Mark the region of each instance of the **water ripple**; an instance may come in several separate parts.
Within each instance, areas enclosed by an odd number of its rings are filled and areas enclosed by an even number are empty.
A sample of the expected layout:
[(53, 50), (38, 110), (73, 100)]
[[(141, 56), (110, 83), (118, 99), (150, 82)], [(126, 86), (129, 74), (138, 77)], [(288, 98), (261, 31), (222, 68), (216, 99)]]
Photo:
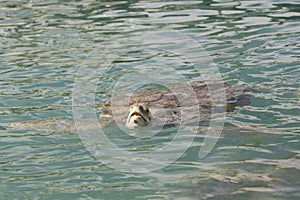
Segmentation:
[[(299, 199), (299, 172), (300, 82), (299, 57), (300, 53), (299, 40), (299, 2), (295, 0), (287, 2), (282, 0), (250, 1), (217, 0), (211, 1), (79, 1), (49, 1), (32, 0), (28, 1), (1, 1), (0, 6), (0, 58), (1, 62), (0, 77), (0, 199), (100, 199), (181, 199), (185, 198), (196, 199)], [(30, 131), (15, 130), (9, 127), (9, 123), (54, 118), (63, 118), (72, 116), (71, 97), (76, 73), (82, 62), (94, 48), (102, 44), (115, 43), (120, 54), (118, 61), (114, 63), (100, 81), (98, 98), (100, 104), (108, 100), (113, 86), (110, 84), (126, 73), (141, 72), (145, 69), (149, 69), (149, 63), (177, 66), (190, 80), (199, 79), (200, 75), (191, 70), (190, 63), (183, 61), (178, 55), (162, 54), (144, 54), (136, 49), (145, 49), (152, 45), (141, 47), (136, 43), (126, 46), (122, 43), (124, 39), (162, 29), (179, 31), (191, 37), (201, 44), (213, 59), (222, 74), (224, 81), (234, 85), (252, 87), (252, 105), (241, 108), (227, 115), (224, 130), (215, 148), (204, 160), (197, 157), (204, 136), (199, 134), (192, 145), (178, 161), (163, 169), (144, 175), (118, 172), (100, 163), (87, 152), (76, 134), (71, 133)], [(110, 136), (119, 145), (133, 151), (149, 151), (162, 146), (171, 139), (172, 134), (151, 138), (132, 140), (119, 135)], [(191, 44), (183, 44), (192, 54), (198, 51), (187, 47)], [(177, 41), (173, 41), (174, 47), (183, 45)], [(173, 79), (173, 74), (166, 74), (165, 78)], [(113, 134), (116, 130), (107, 133)]]

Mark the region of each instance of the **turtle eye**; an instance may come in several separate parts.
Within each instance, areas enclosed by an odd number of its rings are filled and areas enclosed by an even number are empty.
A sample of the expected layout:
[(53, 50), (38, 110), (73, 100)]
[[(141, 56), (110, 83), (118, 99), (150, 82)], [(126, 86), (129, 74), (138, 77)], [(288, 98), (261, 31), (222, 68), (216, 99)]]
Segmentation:
[(139, 110), (144, 111), (144, 108), (141, 106), (139, 106)]

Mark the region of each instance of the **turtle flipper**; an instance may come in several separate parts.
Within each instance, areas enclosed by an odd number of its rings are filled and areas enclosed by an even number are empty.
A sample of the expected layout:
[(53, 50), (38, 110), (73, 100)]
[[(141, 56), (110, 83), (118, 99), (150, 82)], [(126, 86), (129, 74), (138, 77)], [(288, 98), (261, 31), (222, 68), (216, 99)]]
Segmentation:
[(10, 124), (10, 126), (16, 129), (23, 130), (30, 130), (42, 132), (75, 132), (75, 127), (74, 122), (72, 122), (69, 120), (63, 120), (51, 119), (48, 119), (44, 120), (37, 121), (19, 122)]

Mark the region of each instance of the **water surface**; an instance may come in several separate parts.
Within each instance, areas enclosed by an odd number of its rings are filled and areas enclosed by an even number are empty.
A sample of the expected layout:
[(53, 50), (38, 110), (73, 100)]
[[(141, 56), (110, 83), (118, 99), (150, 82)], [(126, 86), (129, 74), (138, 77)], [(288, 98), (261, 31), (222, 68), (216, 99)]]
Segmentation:
[[(299, 129), (300, 125), (300, 70), (299, 65), (300, 45), (299, 1), (270, 0), (262, 1), (232, 1), (228, 0), (200, 1), (44, 1), (30, 0), (32, 1), (1, 1), (0, 6), (0, 66), (0, 182), (0, 199), (199, 199), (297, 199), (300, 195)], [(240, 108), (226, 116), (224, 132), (211, 153), (203, 159), (198, 157), (202, 139), (201, 134), (177, 161), (164, 168), (146, 174), (122, 172), (100, 162), (87, 151), (77, 133), (45, 132), (13, 129), (9, 127), (9, 123), (55, 118), (72, 117), (72, 94), (79, 68), (82, 74), (91, 75), (101, 64), (106, 65), (108, 55), (117, 55), (113, 62), (108, 65), (104, 75), (99, 76), (95, 91), (97, 100), (95, 107), (111, 98), (115, 84), (133, 75), (140, 75), (146, 77), (145, 72), (161, 73), (161, 79), (174, 80), (178, 77), (173, 73), (168, 73), (168, 69), (174, 70), (182, 75), (188, 81), (202, 79), (201, 75), (192, 68), (185, 55), (199, 54), (202, 50), (191, 48), (193, 44), (186, 44), (182, 41), (172, 41), (173, 48), (163, 52), (161, 48), (157, 48), (165, 43), (169, 35), (159, 35), (157, 41), (144, 37), (143, 41), (138, 39), (150, 33), (158, 33), (163, 30), (186, 36), (201, 45), (217, 66), (225, 82), (239, 86), (245, 85), (253, 88), (252, 105)], [(113, 137), (121, 134), (117, 128), (108, 132), (110, 139), (125, 148), (134, 148), (137, 144), (144, 147), (139, 151), (150, 151), (163, 144), (167, 137), (153, 137), (143, 140), (129, 137), (124, 140)], [(102, 53), (100, 46), (115, 51)], [(92, 53), (96, 49), (99, 56)], [(98, 59), (91, 59), (94, 55)], [(206, 67), (199, 65), (201, 69)]]

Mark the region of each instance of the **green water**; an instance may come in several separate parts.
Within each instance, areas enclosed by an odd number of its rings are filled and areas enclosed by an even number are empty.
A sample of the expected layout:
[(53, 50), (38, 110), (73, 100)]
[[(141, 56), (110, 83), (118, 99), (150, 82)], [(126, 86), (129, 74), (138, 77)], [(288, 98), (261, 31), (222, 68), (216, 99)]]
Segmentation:
[[(300, 125), (300, 70), (299, 66), (300, 54), (300, 2), (296, 0), (234, 1), (226, 0), (200, 1), (60, 1), (20, 0), (20, 1), (0, 1), (0, 188), (0, 199), (277, 199), (298, 199), (300, 195), (299, 129)], [(253, 90), (252, 105), (241, 108), (227, 115), (223, 132), (213, 149), (205, 158), (198, 158), (203, 132), (190, 144), (180, 158), (164, 167), (147, 173), (135, 173), (125, 172), (109, 165), (109, 155), (104, 163), (94, 157), (83, 144), (78, 133), (19, 130), (10, 127), (9, 123), (47, 119), (73, 118), (72, 100), (74, 96), (73, 90), (79, 78), (86, 76), (95, 78), (89, 83), (88, 78), (86, 84), (95, 86), (93, 91), (96, 95), (95, 107), (108, 100), (119, 83), (125, 82), (130, 77), (138, 76), (140, 81), (148, 79), (147, 74), (160, 80), (177, 80), (176, 72), (183, 76), (185, 81), (203, 79), (203, 74), (199, 74), (192, 66), (202, 69), (209, 68), (187, 58), (191, 55), (200, 58), (210, 56), (225, 82), (239, 86), (250, 86)], [(151, 159), (151, 151), (164, 146), (164, 142), (172, 137), (178, 129), (171, 129), (161, 135), (146, 138), (122, 137), (122, 130), (113, 127), (105, 133), (124, 150), (137, 147), (136, 151), (149, 152)], [(172, 39), (174, 33), (178, 36), (184, 35), (185, 39)], [(171, 37), (170, 45), (166, 51), (165, 42)], [(105, 65), (106, 71), (99, 75), (97, 68), (104, 69)], [(195, 47), (196, 42), (201, 46), (202, 50)], [(195, 40), (193, 44), (185, 42)], [(108, 62), (108, 57), (114, 61)], [(138, 149), (137, 144), (143, 147)]]

